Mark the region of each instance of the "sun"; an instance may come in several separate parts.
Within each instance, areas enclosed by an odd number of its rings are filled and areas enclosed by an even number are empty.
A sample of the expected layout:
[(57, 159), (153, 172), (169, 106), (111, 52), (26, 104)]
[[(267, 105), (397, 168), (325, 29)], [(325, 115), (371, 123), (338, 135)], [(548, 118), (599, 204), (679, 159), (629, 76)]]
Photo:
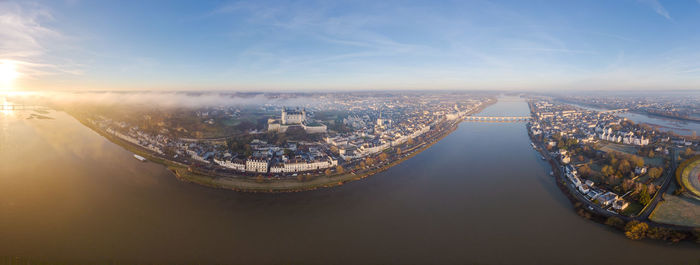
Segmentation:
[(0, 90), (9, 90), (13, 88), (13, 84), (15, 80), (19, 76), (16, 65), (14, 62), (6, 60), (0, 60)]

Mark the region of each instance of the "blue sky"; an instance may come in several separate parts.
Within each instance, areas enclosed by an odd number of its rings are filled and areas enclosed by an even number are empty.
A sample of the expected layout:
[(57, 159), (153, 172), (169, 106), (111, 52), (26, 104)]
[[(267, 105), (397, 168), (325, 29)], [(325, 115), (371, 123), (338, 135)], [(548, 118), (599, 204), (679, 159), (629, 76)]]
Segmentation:
[(0, 1), (0, 60), (16, 64), (20, 77), (15, 83), (16, 89), (39, 90), (238, 90), (293, 91), (397, 89), (506, 89), (511, 90), (700, 89), (700, 0), (511, 1), (125, 1)]

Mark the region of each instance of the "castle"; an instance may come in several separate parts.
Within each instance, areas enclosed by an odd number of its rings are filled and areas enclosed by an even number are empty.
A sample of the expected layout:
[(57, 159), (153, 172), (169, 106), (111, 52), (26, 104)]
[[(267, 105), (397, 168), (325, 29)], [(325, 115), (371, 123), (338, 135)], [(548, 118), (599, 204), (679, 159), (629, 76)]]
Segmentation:
[(282, 132), (286, 132), (289, 127), (295, 126), (299, 126), (303, 128), (307, 133), (325, 133), (327, 129), (326, 125), (319, 123), (310, 122), (307, 118), (306, 110), (297, 108), (295, 109), (290, 109), (283, 107), (281, 114), (281, 119), (268, 119), (268, 131)]

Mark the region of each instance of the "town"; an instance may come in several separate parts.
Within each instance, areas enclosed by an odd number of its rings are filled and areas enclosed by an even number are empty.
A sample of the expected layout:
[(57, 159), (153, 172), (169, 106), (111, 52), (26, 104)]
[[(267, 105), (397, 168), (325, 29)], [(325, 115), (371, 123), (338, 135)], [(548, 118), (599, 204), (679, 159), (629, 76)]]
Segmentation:
[[(341, 174), (348, 170), (368, 169), (373, 165), (386, 164), (425, 144), (426, 139), (437, 136), (461, 119), (493, 102), (493, 98), (485, 96), (474, 96), (462, 93), (446, 93), (395, 95), (385, 93), (381, 95), (333, 94), (323, 96), (321, 100), (301, 106), (289, 106), (268, 104), (264, 106), (223, 106), (189, 110), (189, 120), (199, 119), (198, 126), (205, 126), (204, 131), (211, 129), (225, 131), (227, 117), (239, 118), (247, 112), (258, 116), (250, 120), (266, 120), (262, 127), (252, 126), (237, 134), (212, 138), (192, 138), (193, 134), (202, 136), (193, 127), (172, 131), (172, 121), (164, 121), (153, 113), (141, 113), (141, 118), (131, 122), (115, 119), (103, 113), (92, 113), (84, 117), (91, 127), (148, 152), (153, 156), (188, 166), (189, 170), (206, 175), (270, 180), (287, 179), (309, 180), (317, 176)], [(177, 137), (184, 131), (191, 132), (187, 137)]]

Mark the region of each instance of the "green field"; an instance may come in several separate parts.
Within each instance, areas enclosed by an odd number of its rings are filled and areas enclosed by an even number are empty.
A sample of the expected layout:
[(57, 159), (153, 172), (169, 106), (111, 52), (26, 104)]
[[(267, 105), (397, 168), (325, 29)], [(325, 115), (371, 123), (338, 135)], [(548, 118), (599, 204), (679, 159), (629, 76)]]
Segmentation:
[(648, 165), (656, 167), (660, 167), (664, 165), (664, 159), (660, 157), (651, 158), (647, 157), (644, 157), (645, 164)]
[(652, 214), (649, 218), (654, 222), (690, 226), (700, 227), (700, 201), (688, 197), (671, 195), (673, 194), (664, 194), (664, 201), (660, 202)]
[(639, 213), (643, 208), (644, 206), (641, 204), (635, 201), (629, 201), (629, 206), (623, 210), (622, 214), (629, 216), (635, 215)]
[(638, 149), (637, 147), (633, 146), (619, 144), (611, 143), (605, 143), (600, 149), (605, 152), (614, 152), (612, 151), (619, 152), (634, 155), (637, 153)]

